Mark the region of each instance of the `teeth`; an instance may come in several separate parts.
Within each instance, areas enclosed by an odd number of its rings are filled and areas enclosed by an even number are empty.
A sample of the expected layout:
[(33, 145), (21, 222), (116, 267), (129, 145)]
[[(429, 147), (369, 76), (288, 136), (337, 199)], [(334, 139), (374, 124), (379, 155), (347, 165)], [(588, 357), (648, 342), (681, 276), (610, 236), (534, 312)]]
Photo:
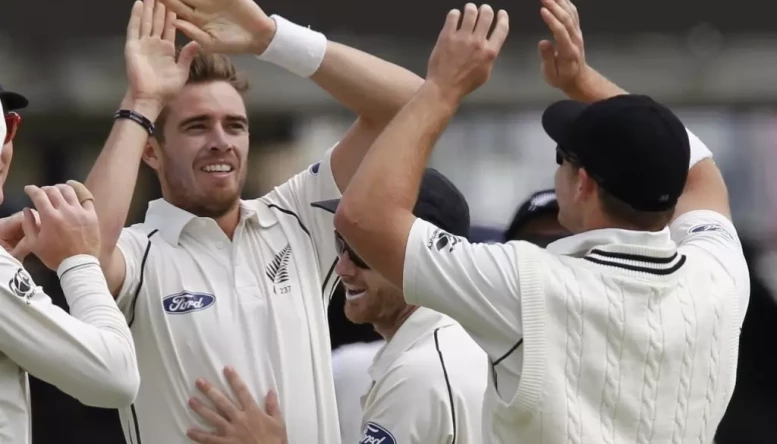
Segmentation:
[(207, 172), (231, 172), (233, 168), (229, 165), (225, 164), (214, 164), (212, 165), (207, 165), (201, 169), (204, 171)]
[(347, 300), (354, 300), (362, 297), (366, 295), (366, 291), (362, 290), (353, 290), (347, 289), (346, 292), (345, 296)]

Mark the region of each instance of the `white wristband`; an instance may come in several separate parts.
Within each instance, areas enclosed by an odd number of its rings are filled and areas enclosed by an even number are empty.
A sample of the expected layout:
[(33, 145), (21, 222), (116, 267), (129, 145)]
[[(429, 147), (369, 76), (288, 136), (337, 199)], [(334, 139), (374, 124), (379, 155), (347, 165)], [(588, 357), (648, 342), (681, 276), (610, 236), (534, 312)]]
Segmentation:
[(686, 129), (689, 138), (690, 146), (690, 159), (689, 170), (694, 166), (700, 161), (707, 158), (712, 158), (713, 156), (712, 152), (708, 148), (698, 137), (689, 130)]
[(314, 74), (320, 66), (326, 53), (327, 39), (323, 34), (291, 22), (278, 15), (270, 16), (276, 24), (276, 32), (272, 40), (264, 52), (258, 58), (281, 67), (301, 77), (307, 78)]

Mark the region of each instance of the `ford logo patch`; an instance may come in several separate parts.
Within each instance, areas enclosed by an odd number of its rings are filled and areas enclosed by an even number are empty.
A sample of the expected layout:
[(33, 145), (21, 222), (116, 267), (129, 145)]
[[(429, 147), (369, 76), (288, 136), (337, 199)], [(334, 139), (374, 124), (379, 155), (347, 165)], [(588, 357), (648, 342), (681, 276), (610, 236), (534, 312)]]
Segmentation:
[(364, 425), (363, 436), (359, 444), (396, 444), (395, 438), (393, 436), (390, 432), (381, 426), (373, 422), (369, 422)]
[(183, 292), (168, 296), (163, 299), (164, 310), (168, 313), (173, 314), (182, 314), (202, 310), (210, 306), (215, 302), (215, 298), (213, 295), (201, 293), (195, 293), (184, 291)]

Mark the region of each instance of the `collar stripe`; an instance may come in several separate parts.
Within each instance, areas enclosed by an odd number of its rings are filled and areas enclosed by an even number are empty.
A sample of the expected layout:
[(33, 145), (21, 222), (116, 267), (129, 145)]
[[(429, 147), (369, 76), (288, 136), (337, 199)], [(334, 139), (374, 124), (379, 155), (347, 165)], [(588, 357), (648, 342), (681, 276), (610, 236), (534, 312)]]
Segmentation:
[[(619, 262), (600, 259), (588, 256), (584, 257), (584, 259), (596, 264), (615, 267), (625, 269), (631, 271), (663, 276), (672, 274), (680, 269), (686, 262), (686, 255), (681, 255), (678, 260), (673, 266), (666, 268), (651, 268)], [(649, 262), (644, 260), (641, 262)]]
[(659, 257), (642, 255), (625, 253), (605, 251), (600, 249), (593, 249), (590, 254), (594, 254), (608, 258), (640, 262), (645, 262), (653, 264), (670, 264), (678, 257), (678, 253), (676, 252), (672, 255), (668, 257)]

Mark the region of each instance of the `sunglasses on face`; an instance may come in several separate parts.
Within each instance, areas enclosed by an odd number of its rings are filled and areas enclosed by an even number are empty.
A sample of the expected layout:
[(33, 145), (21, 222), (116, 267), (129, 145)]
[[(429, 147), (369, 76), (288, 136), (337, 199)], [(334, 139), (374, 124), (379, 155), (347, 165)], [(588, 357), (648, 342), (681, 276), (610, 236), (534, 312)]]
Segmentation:
[(3, 146), (13, 140), (15, 136), (19, 126), (21, 122), (21, 116), (14, 112), (9, 112), (4, 115), (7, 131)]
[(357, 267), (363, 269), (369, 270), (370, 268), (353, 250), (339, 234), (340, 233), (335, 232), (335, 238), (336, 246), (338, 257), (342, 257), (347, 252), (351, 262)]
[(561, 147), (557, 147), (556, 152), (556, 163), (560, 166), (565, 162), (569, 163), (573, 165), (579, 165), (579, 162), (572, 156), (563, 150)]

